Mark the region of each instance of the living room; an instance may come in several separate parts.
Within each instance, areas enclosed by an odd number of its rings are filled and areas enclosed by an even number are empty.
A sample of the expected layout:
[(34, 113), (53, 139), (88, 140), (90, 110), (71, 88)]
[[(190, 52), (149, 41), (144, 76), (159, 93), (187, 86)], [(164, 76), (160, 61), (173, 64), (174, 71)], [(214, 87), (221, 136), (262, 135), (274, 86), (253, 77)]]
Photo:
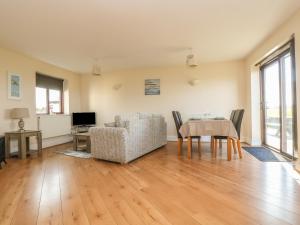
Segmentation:
[[(0, 2), (0, 139), (0, 152), (5, 152), (0, 172), (0, 189), (4, 195), (0, 196), (0, 224), (229, 224), (299, 224), (300, 164), (298, 156), (300, 97), (298, 86), (300, 66), (299, 52), (300, 18), (300, 3), (296, 0), (264, 1), (166, 1), (102, 1), (82, 2), (29, 0), (25, 2), (11, 1)], [(81, 116), (76, 123), (75, 116)]]

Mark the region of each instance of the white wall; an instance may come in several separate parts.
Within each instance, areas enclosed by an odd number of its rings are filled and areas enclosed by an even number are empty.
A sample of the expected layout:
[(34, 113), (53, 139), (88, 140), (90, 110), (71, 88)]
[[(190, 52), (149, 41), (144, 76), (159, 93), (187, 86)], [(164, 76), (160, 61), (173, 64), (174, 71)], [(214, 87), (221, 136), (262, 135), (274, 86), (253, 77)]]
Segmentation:
[[(196, 68), (189, 68), (182, 66), (167, 68), (156, 68), (129, 70), (109, 73), (106, 73), (99, 77), (88, 75), (81, 75), (81, 81), (82, 103), (83, 110), (90, 111), (97, 111), (98, 125), (112, 121), (114, 116), (119, 113), (126, 112), (151, 112), (163, 114), (165, 116), (168, 126), (168, 136), (173, 139), (176, 135), (175, 127), (171, 113), (172, 110), (179, 110), (183, 115), (186, 118), (193, 114), (210, 113), (214, 115), (229, 117), (232, 109), (245, 107), (245, 66), (243, 61), (233, 61), (231, 62), (215, 63), (203, 64)], [(161, 95), (157, 96), (144, 96), (144, 79), (159, 78), (161, 83)], [(188, 82), (193, 79), (199, 79), (200, 83), (196, 86), (191, 86)], [(114, 90), (113, 85), (122, 84), (122, 87), (118, 90)]]
[[(74, 73), (40, 61), (31, 58), (9, 50), (0, 48), (0, 135), (3, 135), (6, 131), (17, 130), (17, 121), (9, 118), (10, 109), (17, 107), (25, 107), (29, 108), (31, 118), (25, 119), (25, 129), (37, 129), (37, 120), (35, 112), (35, 80), (36, 72), (38, 71), (45, 74), (65, 79), (66, 81), (65, 97), (68, 96), (65, 100), (66, 111), (81, 111), (80, 90), (80, 75)], [(8, 99), (8, 71), (22, 75), (22, 84), (23, 94), (21, 100), (14, 100)], [(59, 122), (56, 126), (60, 126)]]
[[(296, 64), (296, 81), (297, 89), (296, 87), (297, 109), (297, 115), (298, 143), (300, 140), (300, 91), (299, 85), (300, 77), (300, 10), (276, 30), (249, 55), (246, 60), (246, 69), (247, 73), (246, 75), (247, 91), (246, 95), (247, 103), (247, 110), (250, 116), (246, 121), (246, 133), (251, 143), (258, 143), (260, 140), (260, 116), (259, 95), (257, 95), (257, 86), (259, 86), (258, 73), (258, 68), (254, 65), (269, 52), (273, 49), (279, 46), (288, 40), (293, 33), (295, 36), (295, 42)], [(298, 162), (298, 169), (300, 172), (300, 159)]]
[[(275, 31), (248, 56), (246, 60), (247, 80), (247, 91), (246, 95), (248, 112), (250, 115), (245, 122), (247, 128), (246, 132), (250, 141), (255, 143), (260, 141), (260, 119), (259, 115), (260, 111), (259, 98), (261, 97), (257, 94), (259, 85), (259, 80), (258, 67), (255, 67), (255, 64), (274, 48), (281, 45), (285, 42), (290, 38), (292, 34), (295, 34), (295, 38), (296, 66), (296, 77), (297, 87), (300, 79), (300, 54), (300, 11), (299, 11)], [(297, 88), (297, 109), (298, 117), (299, 119), (300, 113), (300, 89)], [(298, 136), (298, 140), (300, 140), (300, 120), (298, 119)]]

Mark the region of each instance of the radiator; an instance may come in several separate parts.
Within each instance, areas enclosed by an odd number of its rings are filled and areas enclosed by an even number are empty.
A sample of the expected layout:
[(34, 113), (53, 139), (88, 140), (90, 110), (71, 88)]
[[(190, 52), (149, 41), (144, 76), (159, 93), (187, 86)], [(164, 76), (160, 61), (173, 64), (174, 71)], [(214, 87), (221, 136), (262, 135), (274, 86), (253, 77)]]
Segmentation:
[(42, 131), (43, 140), (45, 138), (50, 138), (67, 135), (71, 134), (71, 116), (69, 115), (42, 115), (38, 117), (38, 129)]

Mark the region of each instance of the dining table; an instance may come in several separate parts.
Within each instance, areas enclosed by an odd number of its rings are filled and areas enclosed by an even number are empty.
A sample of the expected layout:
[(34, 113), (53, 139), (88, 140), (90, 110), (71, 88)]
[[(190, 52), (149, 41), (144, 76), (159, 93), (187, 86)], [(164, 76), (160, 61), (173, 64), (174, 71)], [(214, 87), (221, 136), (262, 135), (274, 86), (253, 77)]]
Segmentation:
[(191, 119), (182, 124), (182, 125), (179, 130), (179, 131), (183, 138), (187, 138), (188, 140), (188, 153), (187, 155), (188, 159), (191, 159), (192, 151), (192, 137), (195, 136), (223, 136), (227, 137), (227, 151), (229, 161), (231, 158), (231, 145), (231, 139), (237, 139), (239, 138), (236, 130), (231, 120), (220, 118), (222, 119), (216, 118), (207, 118), (205, 119)]

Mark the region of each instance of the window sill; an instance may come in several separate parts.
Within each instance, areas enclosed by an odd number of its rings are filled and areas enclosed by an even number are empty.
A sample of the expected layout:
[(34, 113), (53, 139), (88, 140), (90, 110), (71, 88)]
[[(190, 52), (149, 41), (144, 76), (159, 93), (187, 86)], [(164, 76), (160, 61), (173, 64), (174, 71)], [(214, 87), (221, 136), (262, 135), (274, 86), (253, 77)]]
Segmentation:
[(37, 117), (39, 117), (43, 116), (41, 117), (46, 116), (51, 116), (49, 117), (56, 116), (70, 116), (70, 114), (67, 114), (61, 113), (59, 114), (36, 114)]

